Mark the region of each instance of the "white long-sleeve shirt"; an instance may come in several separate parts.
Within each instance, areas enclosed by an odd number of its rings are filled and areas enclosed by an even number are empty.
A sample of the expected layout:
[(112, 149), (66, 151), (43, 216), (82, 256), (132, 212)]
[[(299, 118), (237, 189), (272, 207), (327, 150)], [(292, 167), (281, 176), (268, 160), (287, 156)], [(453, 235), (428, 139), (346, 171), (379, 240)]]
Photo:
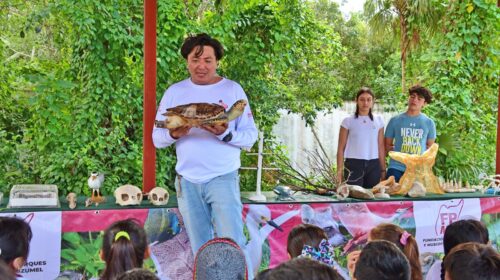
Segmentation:
[[(153, 142), (156, 148), (165, 148), (175, 143), (177, 159), (176, 172), (192, 183), (204, 183), (216, 177), (238, 169), (240, 165), (240, 154), (241, 148), (250, 148), (257, 139), (258, 133), (250, 108), (249, 103), (240, 117), (230, 122), (227, 130), (221, 135), (217, 136), (205, 130), (193, 126), (187, 135), (176, 140), (171, 137), (168, 129), (153, 127)], [(227, 106), (227, 111), (238, 100), (243, 99), (248, 100), (245, 93), (239, 84), (231, 80), (223, 78), (220, 82), (209, 85), (198, 85), (187, 79), (172, 85), (165, 92), (158, 108), (155, 120), (164, 121), (166, 117), (162, 115), (169, 108), (190, 103), (206, 102)], [(231, 132), (232, 140), (226, 143), (221, 140)]]

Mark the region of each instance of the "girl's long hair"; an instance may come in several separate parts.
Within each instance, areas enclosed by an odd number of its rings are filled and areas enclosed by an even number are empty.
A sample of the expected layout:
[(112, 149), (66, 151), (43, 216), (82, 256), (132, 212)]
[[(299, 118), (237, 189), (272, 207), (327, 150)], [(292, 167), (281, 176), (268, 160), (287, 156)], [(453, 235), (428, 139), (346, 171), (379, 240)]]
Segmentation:
[[(138, 223), (131, 219), (119, 221), (114, 223), (105, 231), (103, 239), (102, 252), (106, 266), (102, 275), (101, 276), (101, 280), (113, 280), (121, 274), (131, 269), (142, 267), (145, 254), (148, 246), (146, 234), (143, 228)], [(121, 236), (116, 239), (118, 232), (124, 232), (129, 236)]]
[(372, 240), (386, 240), (394, 243), (397, 247), (401, 249), (409, 261), (411, 269), (411, 280), (422, 280), (422, 272), (421, 265), (419, 259), (419, 252), (417, 243), (414, 237), (410, 235), (406, 239), (406, 244), (402, 244), (401, 238), (405, 230), (398, 226), (393, 224), (386, 223), (382, 223), (377, 226), (370, 231), (370, 236)]
[[(356, 105), (355, 118), (358, 118), (359, 114), (359, 107), (357, 103), (357, 101), (360, 95), (366, 93), (370, 94), (374, 100), (375, 97), (371, 89), (367, 87), (363, 87), (357, 92), (356, 99)], [(370, 107), (368, 115), (373, 122), (373, 117), (372, 110)]]

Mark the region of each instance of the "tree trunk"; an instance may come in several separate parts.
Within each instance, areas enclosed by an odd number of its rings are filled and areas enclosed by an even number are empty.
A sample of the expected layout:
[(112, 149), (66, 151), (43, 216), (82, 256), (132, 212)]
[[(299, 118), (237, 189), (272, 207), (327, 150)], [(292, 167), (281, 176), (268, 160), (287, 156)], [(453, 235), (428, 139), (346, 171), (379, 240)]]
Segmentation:
[(402, 66), (401, 73), (401, 81), (402, 91), (403, 95), (404, 95), (406, 91), (405, 78), (405, 72), (406, 60), (406, 56), (402, 56), (401, 59), (401, 68)]
[(402, 92), (404, 95), (406, 90), (405, 81), (405, 71), (407, 52), (408, 43), (406, 19), (403, 13), (404, 12), (400, 12), (399, 19), (400, 17), (400, 28), (401, 36), (400, 40), (401, 60), (401, 86)]

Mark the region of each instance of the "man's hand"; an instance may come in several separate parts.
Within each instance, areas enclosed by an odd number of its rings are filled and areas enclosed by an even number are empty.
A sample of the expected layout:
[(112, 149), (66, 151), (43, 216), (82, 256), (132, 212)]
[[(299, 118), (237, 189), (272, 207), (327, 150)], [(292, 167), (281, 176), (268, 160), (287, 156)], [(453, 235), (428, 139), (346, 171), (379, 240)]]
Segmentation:
[(227, 129), (228, 127), (228, 123), (224, 123), (222, 124), (216, 124), (206, 125), (202, 125), (201, 128), (208, 131), (212, 133), (212, 134), (219, 135), (223, 134)]
[(179, 138), (184, 136), (188, 134), (191, 128), (191, 126), (187, 125), (186, 126), (182, 126), (174, 129), (170, 129), (169, 132), (171, 137), (175, 139), (179, 139)]

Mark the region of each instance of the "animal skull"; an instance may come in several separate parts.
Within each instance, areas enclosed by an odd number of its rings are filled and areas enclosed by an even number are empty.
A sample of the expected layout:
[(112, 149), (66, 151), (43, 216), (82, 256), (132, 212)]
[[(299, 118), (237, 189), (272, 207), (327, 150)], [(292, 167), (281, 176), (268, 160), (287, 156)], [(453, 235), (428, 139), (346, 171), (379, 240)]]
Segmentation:
[(163, 188), (159, 187), (155, 187), (150, 191), (148, 195), (149, 199), (153, 205), (166, 205), (168, 202), (169, 198), (169, 194), (167, 190)]
[(66, 201), (67, 200), (69, 204), (69, 208), (72, 209), (74, 209), (76, 207), (77, 201), (77, 195), (74, 193), (73, 192), (69, 193), (66, 197)]
[(128, 185), (123, 185), (118, 188), (114, 191), (114, 195), (116, 200), (116, 203), (122, 206), (135, 205), (140, 205), (141, 202), (143, 198), (141, 189), (135, 186), (127, 184)]

